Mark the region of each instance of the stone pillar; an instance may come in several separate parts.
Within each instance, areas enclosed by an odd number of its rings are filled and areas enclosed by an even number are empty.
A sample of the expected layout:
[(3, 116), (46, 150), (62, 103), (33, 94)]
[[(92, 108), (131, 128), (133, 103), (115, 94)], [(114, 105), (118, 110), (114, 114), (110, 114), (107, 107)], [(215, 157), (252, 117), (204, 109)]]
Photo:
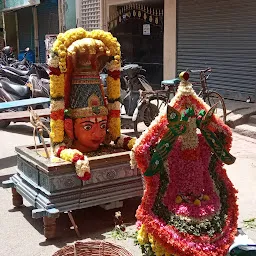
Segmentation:
[(164, 52), (164, 72), (163, 76), (165, 80), (168, 79), (172, 79), (176, 77), (176, 24), (176, 0), (164, 0)]

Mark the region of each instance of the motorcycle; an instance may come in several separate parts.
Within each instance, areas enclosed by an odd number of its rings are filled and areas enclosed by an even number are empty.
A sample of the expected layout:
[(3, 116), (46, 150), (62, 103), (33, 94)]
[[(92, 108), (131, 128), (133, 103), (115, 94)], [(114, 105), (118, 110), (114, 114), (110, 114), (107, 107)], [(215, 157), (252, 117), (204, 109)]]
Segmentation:
[(14, 56), (13, 50), (12, 47), (9, 46), (5, 46), (1, 51), (0, 63), (3, 65), (9, 65), (11, 63), (16, 60)]
[[(121, 69), (120, 81), (121, 85), (121, 100), (123, 108), (121, 112), (121, 117), (123, 116), (127, 116), (132, 117), (135, 109), (136, 109), (140, 95), (140, 90), (145, 91), (153, 91), (153, 90), (149, 83), (146, 79), (145, 76), (146, 70), (137, 64), (125, 64)], [(105, 93), (106, 91), (106, 81), (107, 75), (104, 71), (100, 76), (101, 76), (102, 84), (103, 82)]]
[[(23, 99), (42, 97), (49, 98), (49, 90), (50, 92), (49, 83), (49, 71), (47, 65), (34, 63), (29, 63), (26, 59), (26, 54), (25, 52), (23, 60), (13, 62), (15, 65), (3, 66), (3, 64), (0, 68), (0, 102), (8, 102), (15, 101)], [(4, 110), (4, 112), (17, 111), (22, 111), (26, 110), (27, 106), (17, 108)], [(0, 128), (4, 128), (9, 125), (10, 121), (0, 120)], [(20, 70), (19, 67), (23, 67), (26, 66), (28, 70)], [(14, 67), (16, 65), (17, 69)]]
[[(25, 85), (17, 84), (12, 82), (7, 78), (0, 78), (0, 102), (8, 102), (17, 101), (23, 99), (37, 98), (40, 97), (49, 98), (49, 90), (50, 92), (49, 84), (49, 80), (45, 79), (39, 79), (36, 74), (31, 74), (28, 79), (27, 83)], [(25, 111), (27, 108), (27, 106), (24, 106), (13, 109), (8, 109), (3, 112), (20, 111)], [(1, 120), (0, 123), (0, 128), (6, 128), (10, 123), (10, 121), (5, 120)], [(43, 105), (39, 104), (34, 107), (37, 108), (43, 108), (47, 106)], [(48, 108), (48, 103), (47, 105)]]
[(130, 116), (134, 116), (133, 115), (138, 103), (140, 95), (140, 91), (145, 91), (152, 92), (153, 90), (149, 83), (146, 79), (145, 76), (146, 70), (137, 64), (128, 64), (121, 68), (121, 87), (126, 88), (127, 93), (123, 99), (123, 103), (125, 110), (126, 115)]

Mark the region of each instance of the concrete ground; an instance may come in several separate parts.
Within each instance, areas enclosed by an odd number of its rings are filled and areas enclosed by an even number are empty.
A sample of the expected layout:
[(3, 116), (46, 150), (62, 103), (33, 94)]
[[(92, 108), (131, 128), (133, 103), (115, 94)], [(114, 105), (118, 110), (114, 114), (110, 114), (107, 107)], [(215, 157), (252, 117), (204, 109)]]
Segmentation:
[[(24, 200), (25, 206), (18, 209), (13, 208), (11, 200), (11, 189), (3, 189), (0, 184), (0, 245), (1, 251), (0, 255), (35, 256), (49, 256), (62, 247), (78, 240), (74, 230), (70, 229), (71, 224), (68, 218), (67, 214), (62, 214), (57, 221), (57, 238), (50, 241), (46, 241), (43, 235), (43, 226), (42, 219), (32, 219), (31, 214), (32, 207)], [(230, 178), (238, 190), (239, 216), (239, 226), (244, 228), (245, 233), (256, 242), (256, 229), (248, 229), (244, 227), (244, 220), (256, 217), (256, 157), (256, 139), (243, 136), (234, 132), (234, 140), (231, 153), (237, 157), (235, 164), (226, 167)], [(140, 202), (140, 197), (125, 201), (123, 208), (114, 210), (106, 211), (101, 208), (96, 207), (74, 211), (73, 215), (82, 236), (82, 240), (89, 239), (104, 239), (108, 237), (107, 239), (122, 245), (127, 249), (135, 256), (141, 256), (139, 248), (134, 245), (132, 239), (122, 240), (117, 240), (112, 237), (110, 233), (114, 226), (114, 212), (121, 209), (124, 220), (131, 231), (135, 231), (135, 212)], [(32, 129), (28, 124), (21, 123), (11, 125), (4, 131), (0, 131), (1, 141), (2, 146), (0, 149), (0, 183), (8, 178), (15, 173), (16, 159), (14, 146), (33, 144)], [(239, 104), (236, 106), (232, 109), (237, 109)]]
[(238, 101), (229, 100), (225, 100), (226, 105), (227, 109), (227, 123), (230, 127), (235, 129), (236, 132), (242, 135), (248, 136), (249, 137), (256, 138), (256, 103), (250, 103)]

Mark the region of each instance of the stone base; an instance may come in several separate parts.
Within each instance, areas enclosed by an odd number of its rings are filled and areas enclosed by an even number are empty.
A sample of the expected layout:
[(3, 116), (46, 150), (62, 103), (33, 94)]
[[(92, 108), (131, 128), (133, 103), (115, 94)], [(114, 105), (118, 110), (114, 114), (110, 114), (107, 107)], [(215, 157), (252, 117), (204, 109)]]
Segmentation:
[[(65, 212), (95, 206), (102, 206), (106, 209), (111, 209), (122, 206), (122, 201), (126, 199), (135, 197), (142, 196), (143, 192), (141, 176), (137, 169), (131, 170), (129, 163), (130, 159), (128, 151), (92, 157), (89, 158), (91, 170), (91, 179), (87, 181), (82, 181), (77, 177), (73, 164), (64, 161), (60, 159), (54, 163), (42, 156), (42, 149), (39, 149), (37, 153), (32, 145), (25, 147), (16, 147), (17, 157), (17, 173), (12, 176), (8, 181), (3, 182), (3, 187), (8, 188), (12, 187), (14, 193), (13, 195), (14, 205), (18, 206), (22, 204), (22, 197), (26, 199), (35, 208), (32, 212), (32, 218), (38, 218), (43, 217), (46, 232), (45, 236), (52, 239), (55, 235), (55, 219), (59, 217), (60, 212)], [(54, 227), (52, 231), (49, 227)]]

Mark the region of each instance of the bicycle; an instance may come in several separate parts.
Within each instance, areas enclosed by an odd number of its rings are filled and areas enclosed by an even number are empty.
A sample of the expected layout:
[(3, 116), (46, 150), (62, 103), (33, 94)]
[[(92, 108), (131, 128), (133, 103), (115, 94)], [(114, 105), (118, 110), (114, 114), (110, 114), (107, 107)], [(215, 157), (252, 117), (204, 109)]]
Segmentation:
[(226, 122), (226, 106), (224, 100), (224, 99), (218, 92), (209, 89), (207, 82), (208, 79), (211, 74), (212, 70), (211, 68), (208, 68), (204, 70), (187, 70), (191, 73), (199, 73), (200, 81), (201, 82), (192, 82), (193, 85), (200, 85), (201, 89), (198, 94), (199, 97), (203, 98), (204, 101), (211, 107), (217, 104), (217, 108), (215, 110), (215, 114), (219, 116), (225, 124)]
[[(134, 126), (135, 135), (138, 137), (142, 131), (149, 126), (162, 109), (165, 109), (165, 106), (170, 102), (172, 93), (174, 97), (177, 90), (178, 85), (180, 81), (179, 78), (177, 78), (170, 80), (166, 81), (162, 81), (161, 86), (165, 89), (148, 92), (144, 91), (140, 92), (140, 97), (139, 102), (133, 116)], [(192, 82), (193, 85), (200, 85), (200, 92), (197, 94), (211, 107), (217, 103), (218, 107), (216, 108), (215, 112), (226, 124), (226, 108), (225, 103), (223, 98), (220, 94), (213, 90), (209, 90), (207, 82), (212, 71), (211, 68), (208, 68), (204, 70), (187, 70), (188, 72), (193, 73), (199, 73), (200, 81), (198, 82)]]
[(140, 94), (138, 103), (136, 108), (133, 114), (132, 120), (134, 123), (134, 128), (135, 136), (138, 138), (142, 131), (143, 131), (147, 128), (159, 113), (160, 111), (165, 109), (165, 106), (169, 103), (171, 98), (171, 94), (175, 95), (176, 91), (177, 88), (180, 81), (178, 78), (174, 78), (176, 79), (169, 80), (169, 86), (166, 87), (166, 89), (151, 91), (140, 91)]

